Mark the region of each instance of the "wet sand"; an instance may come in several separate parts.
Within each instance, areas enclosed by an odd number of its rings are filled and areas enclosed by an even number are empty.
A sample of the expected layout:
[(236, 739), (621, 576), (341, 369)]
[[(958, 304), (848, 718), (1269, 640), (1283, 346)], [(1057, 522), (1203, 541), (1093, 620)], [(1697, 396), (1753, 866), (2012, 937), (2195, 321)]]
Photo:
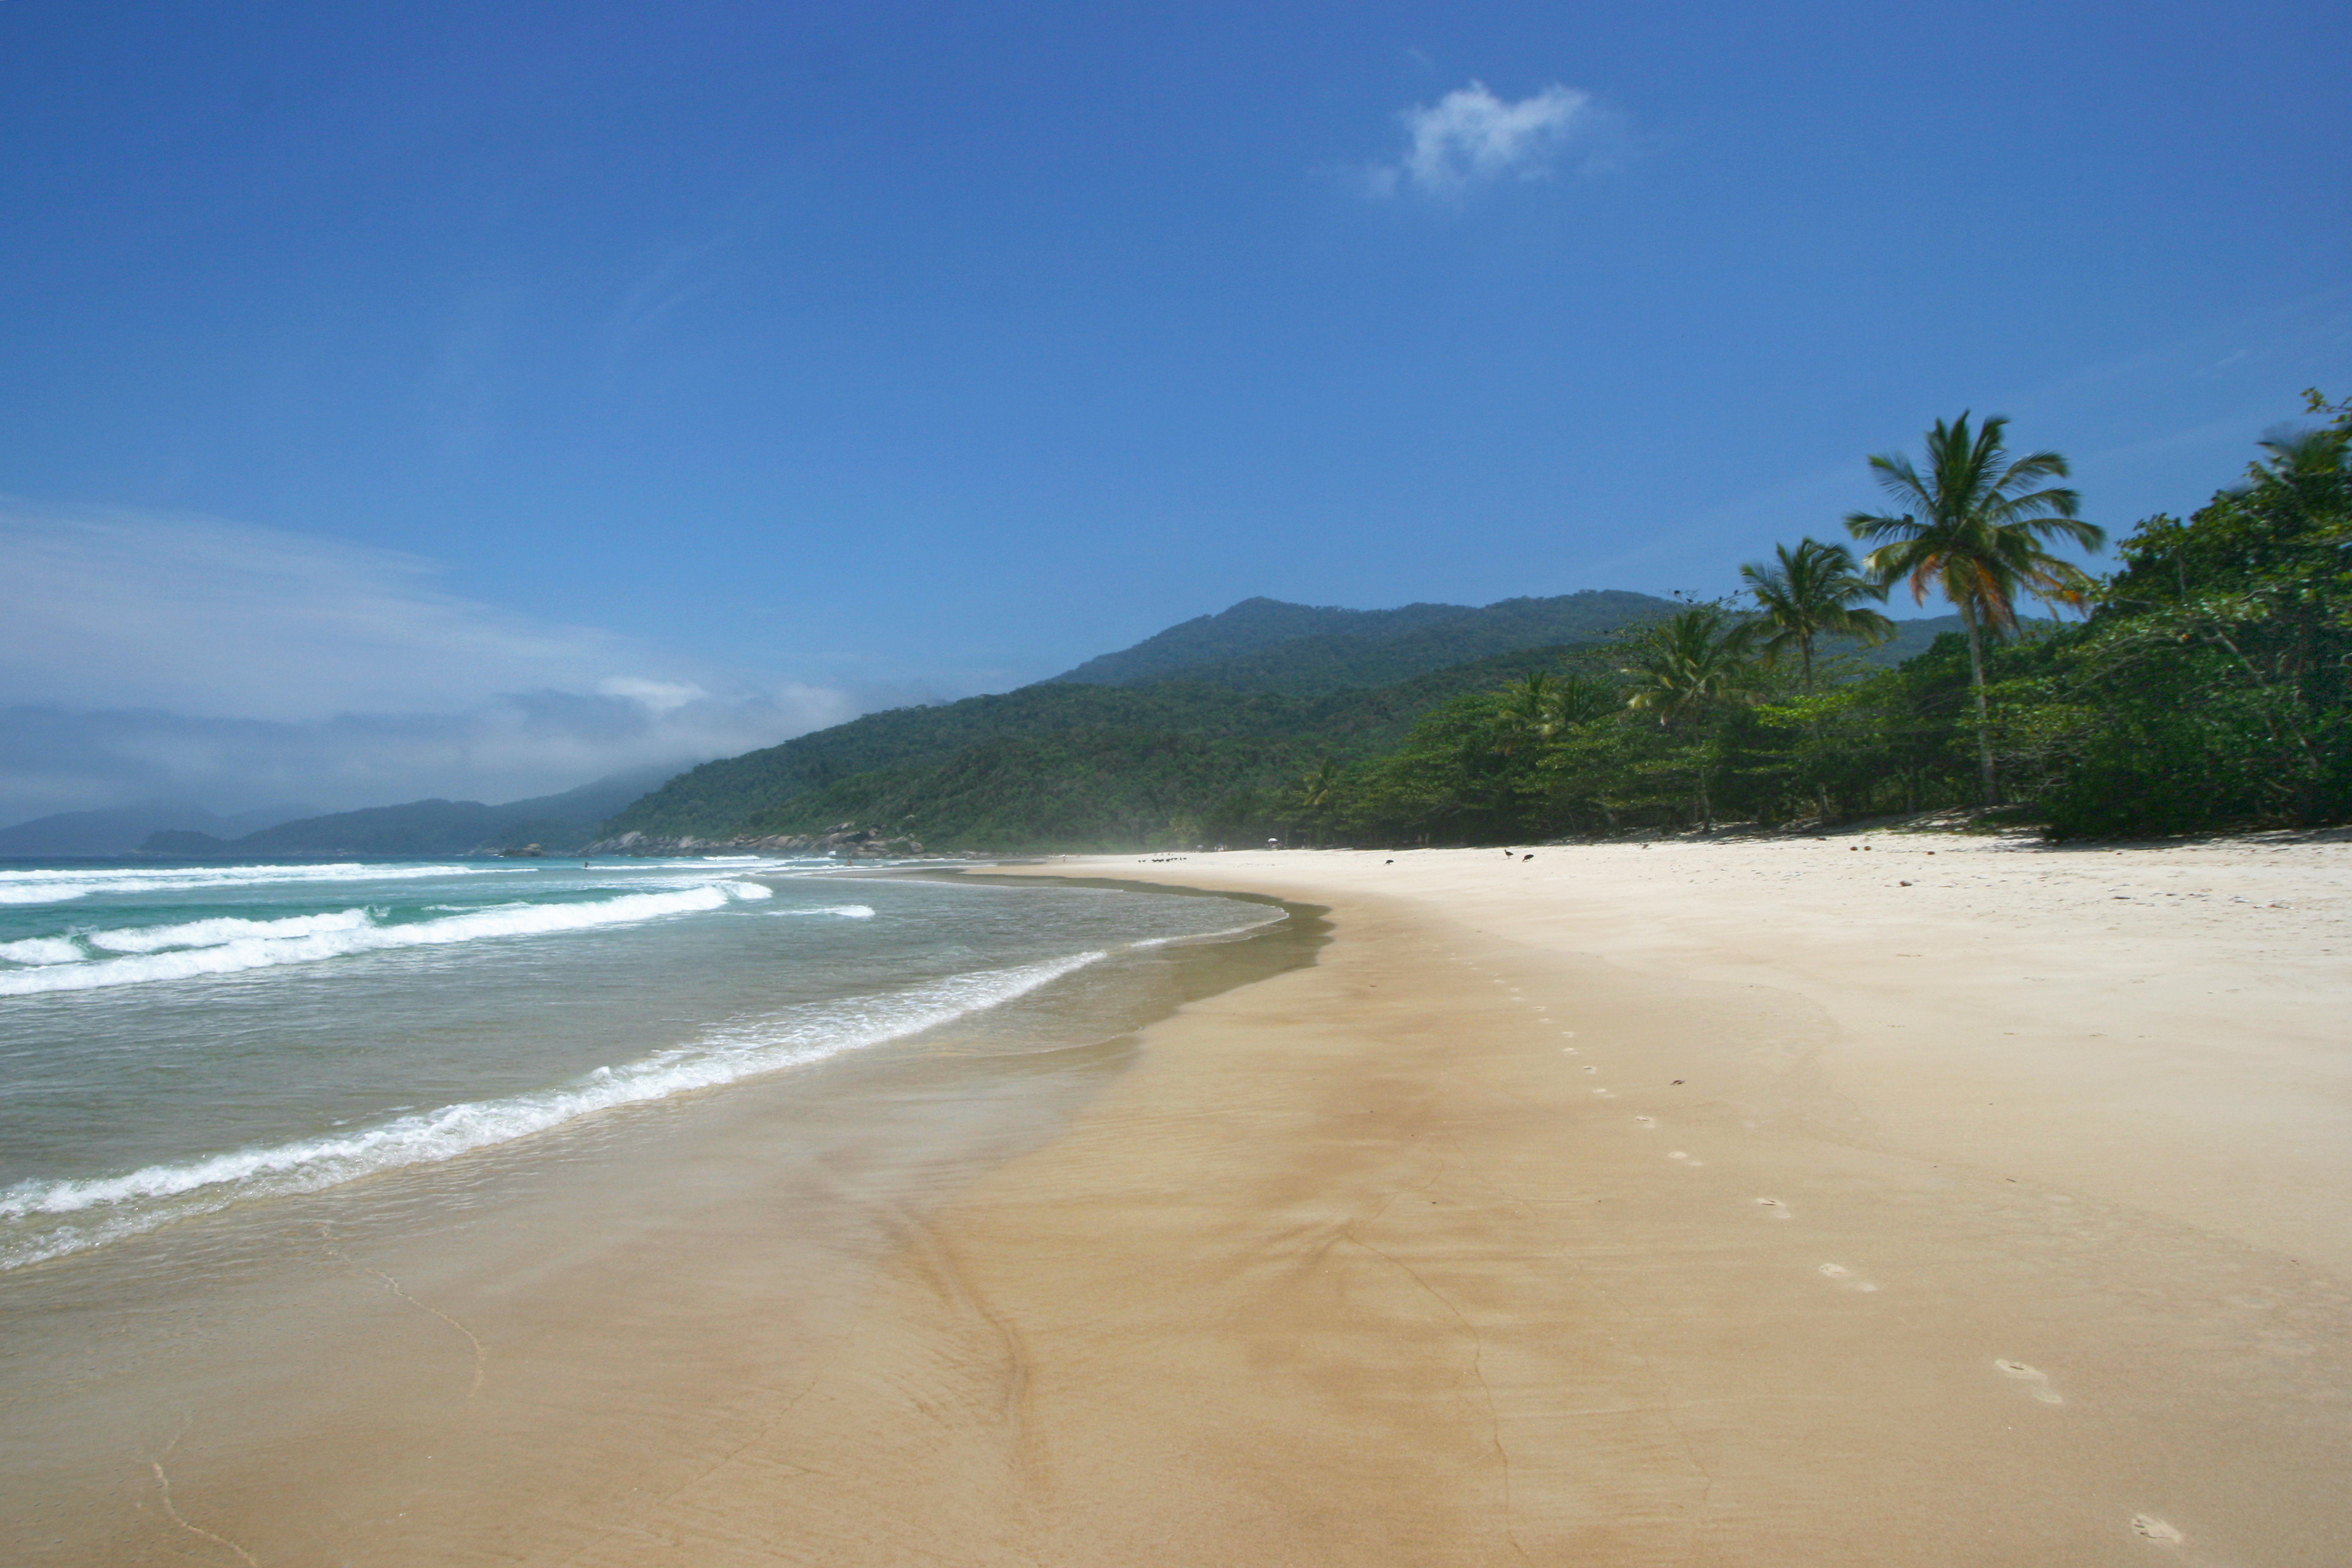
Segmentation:
[(1193, 998), (1311, 960), (1321, 928), (1300, 918), (1242, 941), (1163, 948), (1083, 969), (1063, 984), (903, 1041), (703, 1093), (586, 1119), (547, 1134), (297, 1197), (250, 1203), (0, 1278), (0, 1563), (64, 1568), (179, 1563), (344, 1564), (558, 1563), (659, 1549), (673, 1537), (667, 1510), (775, 1430), (855, 1333), (881, 1262), (922, 1241), (926, 1211), (1003, 1162), (1051, 1139), (1134, 1058), (1133, 1026)]
[(1338, 937), (1316, 966), (1203, 1000), (1144, 1032), (1139, 1059), (1059, 1138), (982, 1176), (925, 1215), (850, 1330), (774, 1426), (574, 1562), (604, 1563), (1329, 1563), (2316, 1565), (2352, 1562), (2352, 846), (2247, 844), (2112, 853), (1885, 835), (1857, 840), (1460, 852), (1255, 854), (1038, 867), (1255, 890), (1329, 905)]

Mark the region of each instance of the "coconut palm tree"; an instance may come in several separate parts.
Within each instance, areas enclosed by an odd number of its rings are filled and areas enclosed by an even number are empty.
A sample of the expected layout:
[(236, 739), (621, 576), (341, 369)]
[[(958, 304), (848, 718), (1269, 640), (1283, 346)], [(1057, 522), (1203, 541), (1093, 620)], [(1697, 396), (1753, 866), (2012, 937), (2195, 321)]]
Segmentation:
[[(1753, 666), (1748, 651), (1752, 629), (1719, 605), (1695, 605), (1646, 627), (1633, 641), (1632, 663), (1624, 669), (1633, 684), (1626, 704), (1634, 710), (1654, 713), (1662, 729), (1728, 703), (1753, 677)], [(1707, 758), (1702, 746), (1697, 773), (1697, 802), (1703, 825), (1711, 830), (1713, 824)]]
[(2078, 519), (2079, 494), (2049, 482), (2070, 476), (2067, 461), (2055, 451), (2037, 451), (2011, 460), (2002, 442), (2007, 418), (1990, 416), (1973, 432), (1966, 411), (1949, 425), (1940, 419), (1927, 435), (1927, 469), (1924, 475), (1902, 454), (1874, 455), (1868, 460), (1882, 489), (1906, 510), (1897, 514), (1852, 513), (1844, 521), (1854, 538), (1876, 543), (1861, 563), (1868, 580), (1882, 590), (1906, 581), (1918, 604), (1934, 584), (1959, 614), (1967, 639), (1976, 715), (1980, 780), (1984, 804), (1995, 803), (1996, 787), (1984, 675), (1983, 637), (2003, 636), (2016, 629), (2014, 601), (2019, 591), (2053, 595), (2079, 589), (2087, 580), (2079, 569), (2049, 552), (2045, 542), (2063, 539), (2088, 551), (2104, 545), (2105, 531)]
[(1655, 713), (1662, 727), (1726, 700), (1747, 681), (1750, 672), (1748, 653), (1751, 632), (1720, 605), (1696, 605), (1647, 626), (1633, 643), (1633, 661), (1624, 671), (1633, 681), (1626, 704), (1635, 710)]
[(1883, 591), (1860, 575), (1848, 547), (1807, 537), (1792, 551), (1785, 545), (1776, 546), (1777, 563), (1749, 563), (1739, 570), (1762, 611), (1760, 620), (1771, 629), (1758, 645), (1767, 662), (1775, 662), (1791, 646), (1800, 653), (1805, 691), (1811, 696), (1814, 689), (1813, 655), (1816, 639), (1826, 635), (1851, 637), (1868, 647), (1876, 647), (1895, 636), (1895, 624), (1881, 613), (1854, 607), (1861, 600), (1883, 596)]
[(1296, 803), (1308, 822), (1319, 845), (1327, 820), (1338, 803), (1341, 785), (1340, 768), (1333, 759), (1326, 757), (1320, 760), (1315, 769), (1302, 776), (1297, 787)]
[(1493, 727), (1493, 750), (1507, 757), (1527, 745), (1551, 739), (1566, 725), (1561, 713), (1561, 692), (1553, 677), (1542, 672), (1529, 672), (1519, 680), (1503, 688)]
[[(1767, 662), (1773, 663), (1791, 646), (1800, 653), (1805, 694), (1810, 698), (1815, 691), (1813, 659), (1815, 642), (1822, 636), (1843, 636), (1874, 647), (1895, 635), (1894, 623), (1881, 613), (1855, 607), (1858, 601), (1884, 595), (1857, 572), (1853, 555), (1846, 546), (1806, 537), (1795, 549), (1776, 545), (1777, 563), (1749, 563), (1739, 569), (1760, 609), (1758, 630), (1765, 633), (1759, 647)], [(1826, 783), (1815, 782), (1818, 816), (1825, 822), (1832, 814)], [(1821, 731), (1817, 721), (1809, 721), (1808, 728), (1818, 745)]]

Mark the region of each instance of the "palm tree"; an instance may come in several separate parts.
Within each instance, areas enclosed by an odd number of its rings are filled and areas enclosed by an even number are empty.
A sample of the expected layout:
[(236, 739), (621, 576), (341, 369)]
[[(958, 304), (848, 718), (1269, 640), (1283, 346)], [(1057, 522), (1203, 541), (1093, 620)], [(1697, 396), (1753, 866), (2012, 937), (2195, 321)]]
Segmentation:
[(1498, 754), (1509, 756), (1528, 743), (1538, 743), (1554, 737), (1566, 724), (1561, 713), (1561, 691), (1553, 678), (1542, 672), (1528, 672), (1522, 679), (1503, 688), (1493, 728), (1493, 748)]
[(1958, 612), (1968, 639), (1983, 804), (1995, 804), (1996, 789), (1984, 675), (1983, 637), (2015, 630), (2014, 600), (2019, 590), (2051, 595), (2077, 590), (2088, 580), (2079, 569), (2048, 552), (2044, 542), (2062, 538), (2089, 551), (2104, 545), (2105, 531), (2078, 520), (2079, 494), (2048, 482), (2070, 476), (2067, 461), (2055, 451), (2039, 451), (2011, 460), (2001, 440), (2008, 419), (1990, 416), (1972, 433), (1966, 411), (1949, 426), (1940, 419), (1926, 436), (1929, 468), (1924, 476), (1901, 454), (1874, 455), (1869, 460), (1882, 489), (1907, 510), (1898, 514), (1852, 513), (1844, 520), (1855, 539), (1877, 542), (1862, 562), (1870, 582), (1883, 591), (1903, 579), (1921, 604), (1931, 583)]
[(1874, 647), (1895, 636), (1895, 624), (1881, 613), (1853, 607), (1863, 599), (1884, 596), (1881, 591), (1859, 574), (1848, 547), (1807, 537), (1792, 551), (1785, 545), (1776, 546), (1777, 565), (1761, 563), (1745, 563), (1739, 570), (1771, 631), (1759, 645), (1766, 661), (1773, 662), (1792, 645), (1800, 653), (1806, 694), (1814, 692), (1813, 654), (1816, 639), (1826, 635), (1850, 637)]
[[(1718, 605), (1696, 605), (1650, 626), (1634, 640), (1633, 663), (1623, 671), (1633, 679), (1627, 705), (1635, 710), (1656, 713), (1661, 729), (1728, 702), (1753, 675), (1748, 655), (1751, 629)], [(1711, 830), (1713, 824), (1706, 757), (1702, 750), (1697, 776), (1699, 810), (1704, 825)]]
[(1320, 760), (1314, 770), (1302, 776), (1297, 786), (1297, 804), (1315, 831), (1317, 841), (1320, 843), (1325, 820), (1338, 802), (1340, 785), (1340, 769), (1334, 760), (1327, 757)]
[[(1772, 663), (1791, 645), (1800, 652), (1805, 695), (1813, 696), (1815, 689), (1813, 657), (1816, 639), (1824, 635), (1852, 637), (1866, 647), (1878, 646), (1895, 636), (1895, 623), (1878, 612), (1855, 607), (1858, 601), (1884, 595), (1859, 574), (1848, 547), (1807, 537), (1795, 549), (1776, 545), (1777, 564), (1752, 563), (1742, 565), (1741, 574), (1761, 610), (1759, 629), (1771, 628), (1759, 646), (1766, 662)], [(1816, 780), (1816, 801), (1819, 818), (1827, 822), (1832, 812), (1825, 781)], [(1808, 719), (1808, 729), (1819, 747), (1819, 719)]]
[(1564, 728), (1579, 727), (1623, 710), (1625, 695), (1616, 687), (1592, 676), (1571, 673), (1555, 680), (1552, 713), (1559, 725)]
[(1624, 671), (1634, 682), (1626, 704), (1633, 710), (1657, 713), (1661, 726), (1727, 700), (1748, 679), (1749, 631), (1719, 605), (1693, 605), (1648, 626), (1634, 643), (1633, 662)]

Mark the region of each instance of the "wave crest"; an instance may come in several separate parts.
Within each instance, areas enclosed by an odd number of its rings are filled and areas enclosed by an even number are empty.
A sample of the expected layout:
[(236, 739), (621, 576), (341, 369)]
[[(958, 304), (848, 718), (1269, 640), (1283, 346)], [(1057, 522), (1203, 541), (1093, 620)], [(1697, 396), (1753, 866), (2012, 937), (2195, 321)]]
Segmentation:
[(677, 890), (628, 895), (586, 902), (508, 905), (436, 920), (383, 924), (369, 910), (257, 922), (228, 917), (171, 927), (134, 928), (85, 937), (91, 944), (131, 955), (80, 963), (54, 962), (43, 966), (0, 973), (0, 995), (48, 994), (226, 973), (380, 951), (583, 930), (718, 909), (732, 901), (771, 898), (773, 890), (761, 883), (731, 881)]
[(68, 901), (99, 894), (175, 891), (268, 883), (370, 880), (394, 880), (513, 873), (513, 868), (449, 865), (389, 866), (349, 862), (314, 865), (264, 865), (193, 868), (37, 869), (0, 871), (0, 904), (27, 904)]
[(1107, 956), (1097, 950), (1013, 968), (952, 976), (892, 994), (807, 1005), (754, 1026), (713, 1034), (693, 1046), (665, 1051), (617, 1067), (600, 1068), (559, 1088), (498, 1100), (459, 1103), (399, 1117), (372, 1127), (96, 1178), (21, 1182), (0, 1194), (0, 1272), (73, 1252), (250, 1199), (312, 1192), (376, 1173), (440, 1161), (549, 1131), (600, 1111), (673, 1098), (910, 1036), (1014, 999)]

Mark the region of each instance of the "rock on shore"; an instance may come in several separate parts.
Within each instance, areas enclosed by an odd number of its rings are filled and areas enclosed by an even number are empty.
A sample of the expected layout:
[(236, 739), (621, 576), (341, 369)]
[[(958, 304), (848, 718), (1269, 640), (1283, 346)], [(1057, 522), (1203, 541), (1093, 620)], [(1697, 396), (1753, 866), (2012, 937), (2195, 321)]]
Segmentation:
[(922, 843), (908, 836), (889, 837), (877, 828), (861, 827), (852, 821), (817, 834), (730, 837), (721, 838), (651, 835), (634, 831), (594, 841), (581, 851), (585, 856), (614, 855), (646, 857), (684, 855), (778, 854), (808, 856), (836, 855), (845, 858), (911, 856), (924, 853)]

